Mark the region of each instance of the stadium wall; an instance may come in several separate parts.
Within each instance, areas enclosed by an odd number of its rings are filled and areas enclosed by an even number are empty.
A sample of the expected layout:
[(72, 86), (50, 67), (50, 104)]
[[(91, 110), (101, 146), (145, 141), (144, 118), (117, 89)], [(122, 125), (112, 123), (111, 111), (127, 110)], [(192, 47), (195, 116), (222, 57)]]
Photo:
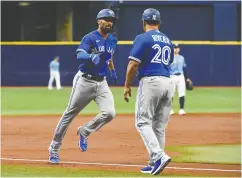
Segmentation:
[[(15, 45), (11, 44), (2, 44), (1, 49), (1, 61), (2, 75), (1, 82), (2, 86), (46, 86), (49, 78), (49, 70), (48, 66), (50, 61), (56, 56), (60, 56), (60, 64), (61, 80), (64, 85), (72, 85), (72, 81), (73, 77), (78, 70), (78, 62), (75, 57), (75, 52), (79, 42), (62, 45), (63, 44), (39, 43), (32, 43), (27, 43)], [(193, 42), (195, 44), (181, 44), (186, 42), (180, 42), (181, 50), (181, 54), (185, 56), (189, 76), (190, 76), (196, 86), (241, 86), (241, 42), (229, 42), (225, 45), (226, 41), (222, 46), (222, 42), (203, 42), (206, 44), (197, 44)], [(115, 60), (114, 62), (116, 67), (118, 78), (117, 85), (122, 85), (124, 84), (126, 69), (128, 62), (128, 58), (131, 47), (130, 42), (124, 41), (120, 41), (115, 54)], [(134, 85), (137, 85), (137, 80), (135, 80)]]

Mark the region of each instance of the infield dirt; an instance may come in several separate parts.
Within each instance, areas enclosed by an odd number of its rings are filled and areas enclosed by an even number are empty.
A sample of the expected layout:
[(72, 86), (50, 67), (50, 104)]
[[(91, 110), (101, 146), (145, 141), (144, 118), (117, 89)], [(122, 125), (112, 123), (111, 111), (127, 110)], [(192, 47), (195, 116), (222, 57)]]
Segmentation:
[[(124, 164), (131, 164), (146, 165), (148, 160), (148, 154), (140, 136), (134, 125), (134, 115), (117, 115), (115, 119), (98, 131), (90, 136), (88, 142), (88, 151), (82, 153), (77, 146), (78, 137), (76, 131), (78, 127), (93, 118), (89, 116), (79, 116), (74, 119), (69, 128), (64, 138), (60, 153), (60, 157), (61, 161), (92, 162)], [(223, 144), (240, 144), (241, 136), (241, 119), (240, 113), (236, 114), (189, 114), (181, 116), (175, 115), (171, 116), (166, 132), (166, 145), (172, 146), (181, 145), (200, 145)], [(47, 160), (49, 155), (48, 152), (48, 147), (52, 138), (54, 130), (61, 116), (2, 116), (1, 120), (2, 126), (2, 138), (1, 149), (2, 158), (17, 158)], [(230, 176), (235, 176), (240, 177), (242, 173), (236, 172), (227, 172), (205, 171), (187, 170), (165, 169), (163, 173), (185, 175)], [(168, 166), (173, 167), (207, 168), (218, 169), (228, 169), (241, 170), (241, 165), (210, 164), (188, 163), (175, 163), (171, 162)], [(83, 169), (97, 169), (139, 172), (139, 167), (100, 166), (90, 165), (62, 164), (56, 165), (56, 167), (73, 167)], [(33, 166), (54, 166), (47, 163), (39, 163), (15, 161), (8, 161), (2, 160), (2, 164), (30, 165)], [(180, 153), (166, 151), (172, 158)]]

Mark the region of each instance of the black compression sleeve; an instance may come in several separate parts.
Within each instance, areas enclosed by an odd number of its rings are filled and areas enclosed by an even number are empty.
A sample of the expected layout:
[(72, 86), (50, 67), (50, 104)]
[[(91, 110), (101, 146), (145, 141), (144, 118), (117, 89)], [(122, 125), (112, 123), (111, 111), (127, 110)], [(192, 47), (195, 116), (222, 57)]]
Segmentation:
[(183, 70), (185, 79), (189, 78), (187, 74), (187, 72), (186, 67), (183, 67)]

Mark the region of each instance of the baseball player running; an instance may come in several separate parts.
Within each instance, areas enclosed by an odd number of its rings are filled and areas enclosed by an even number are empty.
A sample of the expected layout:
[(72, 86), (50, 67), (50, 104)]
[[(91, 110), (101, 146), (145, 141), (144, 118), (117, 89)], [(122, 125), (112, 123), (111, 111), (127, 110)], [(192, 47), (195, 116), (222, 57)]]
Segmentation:
[(113, 27), (113, 24), (116, 19), (113, 11), (109, 9), (102, 9), (97, 16), (98, 29), (84, 36), (76, 52), (77, 54), (77, 58), (80, 62), (79, 70), (73, 80), (73, 86), (68, 105), (55, 130), (53, 138), (49, 147), (49, 154), (50, 152), (49, 162), (54, 164), (59, 163), (59, 155), (58, 153), (64, 136), (71, 122), (78, 113), (93, 100), (94, 100), (100, 109), (100, 113), (89, 122), (78, 128), (77, 133), (80, 137), (78, 144), (81, 151), (87, 151), (87, 139), (90, 134), (99, 130), (103, 126), (112, 120), (115, 116), (114, 99), (105, 77), (105, 74), (108, 67), (111, 74), (111, 79), (116, 80), (117, 78), (112, 59), (113, 54), (117, 44), (117, 39), (110, 33)]
[[(183, 56), (179, 54), (180, 49), (178, 44), (174, 44), (174, 58), (173, 62), (170, 66), (171, 78), (173, 81), (174, 88), (173, 91), (173, 97), (175, 94), (176, 89), (178, 92), (179, 99), (180, 109), (178, 113), (179, 115), (183, 115), (187, 113), (184, 111), (185, 99), (185, 94), (186, 88), (185, 79), (190, 82), (190, 80), (187, 75), (186, 72), (185, 67), (186, 69), (186, 64), (185, 60)], [(174, 114), (174, 110), (172, 109), (170, 113), (171, 115)]]
[(139, 85), (136, 100), (135, 114), (136, 120), (135, 126), (139, 132), (148, 151), (150, 159), (148, 166), (141, 169), (141, 173), (150, 173), (154, 175), (158, 174), (167, 166), (171, 159), (164, 151), (165, 139), (165, 129), (168, 122), (171, 108), (172, 98), (172, 82), (170, 78), (170, 72), (168, 67), (173, 59), (173, 46), (171, 40), (166, 35), (159, 31), (160, 21), (160, 14), (158, 10), (150, 8), (143, 11), (142, 20), (143, 26), (145, 33), (136, 36), (129, 58), (129, 62), (127, 69), (124, 91), (124, 99), (128, 102), (131, 95), (131, 90), (130, 86), (134, 76), (135, 76), (136, 72), (139, 80)]

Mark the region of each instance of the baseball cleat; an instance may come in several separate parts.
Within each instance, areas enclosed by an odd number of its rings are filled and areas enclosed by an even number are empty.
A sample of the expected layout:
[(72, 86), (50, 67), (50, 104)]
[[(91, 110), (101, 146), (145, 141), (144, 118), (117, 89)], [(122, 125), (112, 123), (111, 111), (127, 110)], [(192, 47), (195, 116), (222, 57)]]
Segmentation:
[(58, 88), (56, 89), (58, 90), (62, 90), (64, 88), (62, 87)]
[(56, 152), (50, 151), (49, 162), (52, 164), (58, 164), (60, 161), (58, 152)]
[(180, 109), (178, 113), (180, 115), (185, 115), (187, 113), (183, 110), (185, 109)]
[(170, 116), (171, 115), (175, 114), (173, 108), (170, 112)]
[(141, 169), (141, 173), (150, 174), (152, 171), (153, 167), (152, 167), (148, 165), (148, 166), (145, 167)]
[(78, 128), (77, 135), (79, 135), (80, 136), (78, 144), (80, 150), (84, 152), (85, 151), (87, 150), (87, 142), (88, 138), (85, 137), (79, 133), (79, 129)]
[(163, 171), (166, 166), (170, 163), (171, 159), (168, 155), (164, 154), (160, 159), (156, 161), (153, 169), (151, 173), (151, 174), (156, 175), (157, 175)]

